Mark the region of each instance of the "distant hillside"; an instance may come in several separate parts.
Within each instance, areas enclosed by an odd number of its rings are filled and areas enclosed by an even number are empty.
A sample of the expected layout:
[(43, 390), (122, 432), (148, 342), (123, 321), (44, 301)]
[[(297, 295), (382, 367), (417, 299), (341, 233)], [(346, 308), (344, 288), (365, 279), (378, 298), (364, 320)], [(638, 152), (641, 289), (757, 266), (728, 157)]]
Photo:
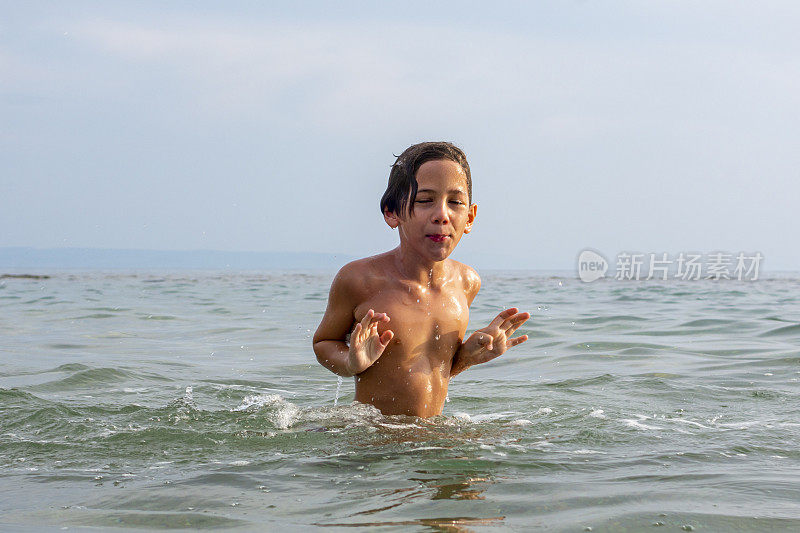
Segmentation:
[(44, 249), (21, 247), (0, 248), (0, 269), (98, 269), (276, 269), (319, 269), (337, 268), (354, 258), (346, 255), (305, 252), (237, 252), (197, 250), (193, 251), (172, 251), (120, 249), (66, 248)]

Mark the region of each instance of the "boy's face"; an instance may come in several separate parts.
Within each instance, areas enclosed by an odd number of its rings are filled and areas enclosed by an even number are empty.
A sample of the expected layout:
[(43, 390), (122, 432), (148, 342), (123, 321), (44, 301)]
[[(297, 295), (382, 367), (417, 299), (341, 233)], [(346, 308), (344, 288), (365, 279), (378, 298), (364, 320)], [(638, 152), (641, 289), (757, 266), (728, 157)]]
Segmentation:
[(458, 163), (448, 160), (435, 160), (426, 162), (418, 168), (416, 176), (418, 191), (414, 199), (413, 212), (400, 216), (394, 213), (383, 213), (389, 227), (398, 228), (401, 242), (425, 258), (436, 261), (441, 261), (447, 258), (453, 251), (463, 235), (471, 230), (478, 207), (474, 204), (470, 205), (466, 175), (463, 169)]

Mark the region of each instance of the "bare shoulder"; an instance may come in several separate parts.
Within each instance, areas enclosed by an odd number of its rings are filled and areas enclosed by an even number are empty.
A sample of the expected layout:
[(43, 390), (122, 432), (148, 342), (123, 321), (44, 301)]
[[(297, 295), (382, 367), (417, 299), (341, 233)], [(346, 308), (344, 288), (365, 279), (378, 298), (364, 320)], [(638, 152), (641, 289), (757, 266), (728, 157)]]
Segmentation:
[(353, 261), (343, 266), (335, 276), (331, 285), (326, 311), (314, 337), (314, 342), (325, 340), (343, 340), (351, 330), (354, 319), (354, 313), (357, 306), (367, 298), (369, 288), (374, 284), (364, 281), (375, 278), (373, 273), (374, 269), (369, 258)]
[(334, 284), (344, 289), (355, 292), (369, 290), (378, 277), (381, 270), (381, 266), (384, 260), (382, 254), (352, 261), (341, 268), (334, 279)]
[(365, 258), (352, 261), (342, 266), (335, 277), (335, 281), (346, 284), (351, 283), (355, 281), (369, 269), (369, 266), (367, 262), (369, 258)]
[(480, 277), (475, 269), (463, 263), (453, 260), (452, 261), (453, 267), (458, 276), (464, 283), (463, 288), (468, 297), (470, 304), (477, 294), (481, 286), (481, 281)]

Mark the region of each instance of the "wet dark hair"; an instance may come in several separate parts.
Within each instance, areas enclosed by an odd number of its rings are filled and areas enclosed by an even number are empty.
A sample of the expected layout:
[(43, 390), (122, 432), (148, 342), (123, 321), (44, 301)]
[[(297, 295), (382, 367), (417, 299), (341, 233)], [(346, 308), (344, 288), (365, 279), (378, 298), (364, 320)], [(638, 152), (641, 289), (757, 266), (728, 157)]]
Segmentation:
[(459, 148), (451, 143), (443, 142), (425, 142), (416, 144), (409, 147), (398, 156), (390, 171), (387, 188), (382, 197), (380, 203), (381, 212), (391, 212), (397, 214), (411, 213), (413, 209), (413, 200), (416, 196), (418, 185), (416, 178), (417, 171), (426, 162), (437, 160), (447, 160), (455, 162), (461, 166), (466, 175), (469, 203), (472, 204), (472, 185), (470, 169), (464, 152)]

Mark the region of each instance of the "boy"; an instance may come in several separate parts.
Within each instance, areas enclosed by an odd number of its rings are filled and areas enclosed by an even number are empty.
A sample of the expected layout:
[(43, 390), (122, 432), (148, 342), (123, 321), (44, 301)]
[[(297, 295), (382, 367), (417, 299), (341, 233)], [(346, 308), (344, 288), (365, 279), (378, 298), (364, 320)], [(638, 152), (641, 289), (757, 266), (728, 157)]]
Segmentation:
[(441, 414), (450, 378), (470, 367), (494, 359), (511, 347), (526, 341), (527, 335), (511, 338), (511, 334), (531, 316), (514, 308), (504, 310), (485, 328), (475, 332), (463, 343), (469, 316), (468, 310), (480, 287), (480, 278), (472, 268), (448, 258), (463, 235), (472, 229), (477, 209), (472, 200), (472, 184), (469, 166), (463, 152), (451, 143), (427, 142), (411, 146), (401, 154), (391, 168), (387, 189), (380, 202), (385, 222), (399, 233), (400, 245), (392, 251), (349, 263), (342, 268), (333, 281), (325, 314), (313, 338), (314, 348), (319, 363), (338, 375), (356, 377), (356, 401), (374, 405), (384, 414), (400, 414), (428, 417)]

